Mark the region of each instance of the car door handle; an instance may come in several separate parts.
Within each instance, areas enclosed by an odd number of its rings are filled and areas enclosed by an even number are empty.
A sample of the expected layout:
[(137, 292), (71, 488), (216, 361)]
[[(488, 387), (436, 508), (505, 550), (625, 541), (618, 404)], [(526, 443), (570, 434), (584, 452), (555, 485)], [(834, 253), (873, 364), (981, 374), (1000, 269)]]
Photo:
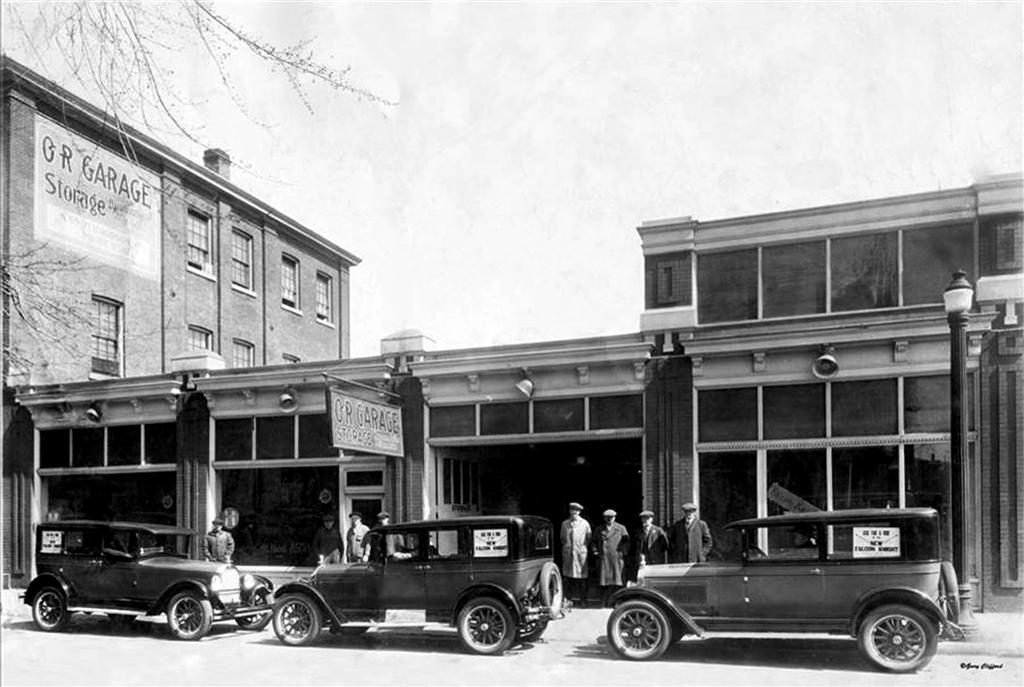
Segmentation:
[(414, 566), (414, 570), (430, 570), (431, 566), (428, 564), (424, 564), (422, 565), (418, 565)]
[(819, 575), (822, 574), (822, 570), (819, 568), (814, 568), (810, 570), (811, 574)]

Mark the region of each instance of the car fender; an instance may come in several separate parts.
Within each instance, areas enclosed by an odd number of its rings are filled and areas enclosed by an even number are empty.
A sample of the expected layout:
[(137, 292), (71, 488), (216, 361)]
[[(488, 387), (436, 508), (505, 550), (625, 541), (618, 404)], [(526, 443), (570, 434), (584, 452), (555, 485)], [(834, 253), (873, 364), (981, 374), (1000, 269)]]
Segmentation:
[(703, 636), (704, 630), (700, 627), (692, 616), (685, 611), (680, 609), (664, 594), (646, 587), (635, 586), (621, 589), (612, 596), (609, 602), (612, 607), (625, 601), (642, 600), (655, 604), (693, 634), (699, 637)]
[(904, 604), (920, 610), (936, 622), (940, 630), (945, 626), (946, 620), (941, 609), (936, 602), (923, 592), (915, 588), (906, 587), (871, 590), (863, 594), (855, 604), (851, 619), (849, 628), (851, 636), (856, 636), (864, 617), (873, 609), (885, 604)]
[(151, 605), (147, 612), (150, 615), (156, 615), (164, 612), (167, 605), (173, 596), (183, 591), (194, 591), (204, 600), (212, 601), (210, 591), (208, 585), (200, 580), (192, 579), (186, 579), (177, 581), (165, 590), (160, 596), (156, 602)]
[(520, 605), (509, 591), (499, 586), (491, 584), (478, 584), (464, 590), (460, 595), (453, 608), (451, 619), (451, 625), (457, 624), (459, 614), (467, 602), (476, 597), (487, 596), (500, 599), (508, 605), (514, 616), (516, 623), (520, 622), (521, 611)]
[(70, 600), (74, 599), (74, 595), (72, 587), (61, 577), (52, 573), (43, 573), (34, 578), (24, 593), (23, 600), (26, 605), (32, 605), (35, 596), (42, 587), (53, 586), (58, 587), (63, 593), (70, 606)]
[(338, 617), (329, 604), (317, 588), (305, 581), (301, 580), (295, 580), (282, 585), (274, 591), (274, 599), (279, 600), (290, 594), (302, 594), (309, 597), (314, 601), (331, 624), (340, 625), (346, 621)]

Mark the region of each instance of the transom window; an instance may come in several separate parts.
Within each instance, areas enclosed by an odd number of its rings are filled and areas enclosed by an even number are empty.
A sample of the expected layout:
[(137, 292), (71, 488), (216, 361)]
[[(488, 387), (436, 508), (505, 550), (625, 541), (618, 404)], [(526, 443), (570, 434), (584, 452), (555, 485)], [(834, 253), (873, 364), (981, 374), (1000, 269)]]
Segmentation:
[(252, 289), (252, 248), (253, 240), (249, 235), (235, 229), (232, 233), (232, 283), (247, 289)]
[(298, 261), (290, 256), (284, 255), (282, 259), (281, 274), (282, 304), (294, 308), (298, 308), (299, 300), (299, 265)]
[(201, 327), (191, 325), (188, 329), (188, 342), (189, 350), (213, 350), (213, 336), (211, 331)]
[(210, 218), (197, 212), (189, 210), (187, 216), (188, 264), (202, 271), (211, 271), (211, 227)]
[(317, 320), (325, 322), (333, 322), (332, 293), (332, 281), (330, 277), (321, 273), (317, 273), (315, 286), (316, 316)]
[(122, 324), (121, 319), (122, 305), (114, 301), (93, 295), (94, 322), (92, 338), (92, 372), (113, 376), (120, 376), (122, 372)]
[(239, 339), (234, 339), (232, 351), (232, 366), (235, 368), (245, 368), (252, 367), (255, 363), (255, 352), (254, 345), (247, 341)]

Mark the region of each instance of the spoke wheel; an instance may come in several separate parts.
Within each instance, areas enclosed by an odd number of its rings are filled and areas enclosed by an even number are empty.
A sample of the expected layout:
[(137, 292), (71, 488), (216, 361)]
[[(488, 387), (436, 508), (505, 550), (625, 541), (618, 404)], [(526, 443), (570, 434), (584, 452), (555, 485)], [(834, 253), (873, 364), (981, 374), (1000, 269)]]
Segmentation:
[(653, 603), (640, 600), (632, 600), (618, 604), (608, 619), (607, 634), (610, 645), (620, 656), (632, 660), (649, 660), (659, 657), (666, 651), (672, 640), (671, 626), (664, 612)]
[(54, 587), (47, 587), (38, 592), (33, 601), (32, 610), (33, 620), (39, 629), (48, 632), (55, 632), (64, 628), (70, 619), (70, 614), (67, 610), (66, 600), (62, 592)]
[[(247, 616), (236, 618), (236, 624), (243, 630), (258, 632), (264, 630), (271, 620), (273, 615), (272, 609), (268, 609), (267, 612), (256, 615)], [(267, 593), (265, 590), (254, 593), (254, 604), (265, 605), (267, 602)]]
[(492, 655), (502, 653), (510, 647), (515, 637), (514, 619), (511, 612), (504, 603), (496, 599), (484, 597), (469, 601), (459, 614), (457, 625), (460, 638), (467, 649), (477, 654)]
[(303, 594), (292, 594), (284, 597), (276, 602), (273, 613), (273, 624), (275, 633), (281, 642), (293, 646), (301, 646), (310, 644), (318, 638), (322, 627), (322, 615), (315, 602)]
[(196, 592), (188, 591), (175, 595), (169, 603), (166, 613), (169, 627), (172, 633), (176, 638), (189, 641), (201, 639), (209, 632), (212, 625), (213, 613), (212, 606), (209, 601), (200, 597)]
[(883, 606), (869, 613), (862, 624), (858, 637), (858, 644), (865, 657), (878, 668), (893, 672), (910, 672), (918, 670), (930, 661), (937, 648), (937, 631), (935, 624), (914, 608), (900, 605)]

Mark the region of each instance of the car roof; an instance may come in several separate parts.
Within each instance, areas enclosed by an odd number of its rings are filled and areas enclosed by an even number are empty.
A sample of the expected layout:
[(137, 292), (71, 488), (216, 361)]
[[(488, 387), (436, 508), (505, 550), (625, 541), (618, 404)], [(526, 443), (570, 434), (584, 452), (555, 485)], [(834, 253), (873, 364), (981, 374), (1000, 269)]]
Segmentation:
[(196, 532), (190, 529), (171, 525), (122, 521), (108, 521), (80, 519), (76, 520), (62, 520), (51, 522), (40, 523), (40, 527), (49, 528), (83, 527), (143, 531), (154, 534), (175, 534), (192, 535)]
[(463, 526), (477, 527), (483, 526), (520, 525), (534, 525), (551, 526), (551, 521), (540, 516), (520, 515), (490, 515), (488, 516), (474, 516), (412, 521), (399, 523), (389, 523), (385, 529), (405, 529), (410, 527), (429, 528), (440, 527)]
[(933, 508), (917, 507), (913, 508), (894, 509), (878, 508), (804, 512), (737, 520), (726, 524), (724, 528), (739, 528), (753, 526), (761, 526), (791, 524), (810, 524), (821, 522), (828, 524), (834, 524), (852, 522), (858, 522), (870, 519), (904, 519), (937, 517), (937, 513)]

